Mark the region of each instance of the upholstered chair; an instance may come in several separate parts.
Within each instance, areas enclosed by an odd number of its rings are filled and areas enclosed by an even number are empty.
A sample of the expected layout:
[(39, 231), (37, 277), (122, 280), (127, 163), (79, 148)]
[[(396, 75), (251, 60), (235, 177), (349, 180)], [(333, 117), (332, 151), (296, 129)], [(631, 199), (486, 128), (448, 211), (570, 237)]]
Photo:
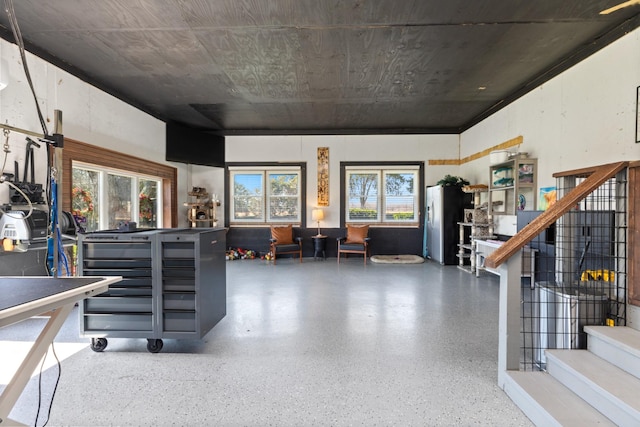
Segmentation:
[(347, 225), (347, 235), (337, 239), (338, 249), (338, 262), (339, 264), (341, 254), (345, 254), (346, 257), (348, 253), (362, 254), (364, 259), (365, 266), (369, 255), (369, 245), (370, 239), (368, 236), (369, 225), (359, 226)]
[(272, 253), (274, 266), (276, 263), (277, 255), (288, 254), (295, 254), (297, 253), (301, 263), (302, 261), (302, 237), (294, 237), (292, 225), (288, 225), (286, 226), (272, 226), (271, 228), (270, 249)]

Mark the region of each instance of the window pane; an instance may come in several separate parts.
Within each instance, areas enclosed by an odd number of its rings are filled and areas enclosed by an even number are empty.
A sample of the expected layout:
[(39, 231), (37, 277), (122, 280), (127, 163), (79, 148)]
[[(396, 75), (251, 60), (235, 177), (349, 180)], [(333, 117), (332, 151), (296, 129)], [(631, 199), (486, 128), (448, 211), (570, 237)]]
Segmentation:
[(235, 220), (264, 220), (264, 208), (263, 179), (264, 177), (262, 173), (246, 174), (237, 173), (233, 175), (233, 211)]
[(347, 221), (374, 221), (378, 219), (379, 206), (378, 205), (378, 180), (379, 174), (370, 172), (353, 172), (348, 174), (348, 210)]
[(385, 210), (384, 221), (415, 221), (417, 217), (415, 212), (416, 202), (415, 192), (416, 174), (414, 173), (398, 172), (400, 173), (385, 173)]
[(131, 213), (132, 207), (131, 193), (132, 187), (132, 178), (118, 175), (108, 174), (108, 228), (113, 229), (118, 228), (119, 223), (133, 220)]
[(295, 221), (299, 220), (299, 183), (298, 174), (284, 173), (269, 173), (269, 219), (275, 221)]
[(159, 210), (159, 201), (157, 196), (158, 192), (158, 182), (150, 180), (140, 179), (138, 184), (139, 188), (139, 211), (138, 226), (142, 228), (157, 228), (158, 221), (157, 214)]
[(76, 220), (80, 228), (86, 231), (95, 231), (99, 230), (99, 172), (76, 168), (72, 168), (72, 213)]

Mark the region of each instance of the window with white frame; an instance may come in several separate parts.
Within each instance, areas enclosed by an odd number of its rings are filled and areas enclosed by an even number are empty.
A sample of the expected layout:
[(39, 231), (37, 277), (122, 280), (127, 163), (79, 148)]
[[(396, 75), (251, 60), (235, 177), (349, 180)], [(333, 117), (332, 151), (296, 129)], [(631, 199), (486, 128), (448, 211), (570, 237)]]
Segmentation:
[(254, 167), (229, 167), (230, 215), (230, 224), (255, 224), (288, 223), (298, 224), (302, 222), (301, 212), (302, 200), (302, 172), (300, 167), (292, 166), (279, 167), (275, 166), (262, 168)]
[(119, 228), (119, 224), (126, 222), (136, 222), (138, 228), (158, 228), (162, 223), (162, 179), (158, 177), (146, 176), (118, 170), (73, 161), (72, 174), (72, 192), (71, 197), (72, 213), (81, 227), (86, 231), (93, 231)]
[(345, 223), (360, 223), (396, 225), (410, 225), (414, 226), (419, 224), (419, 181), (420, 165), (365, 165), (361, 166), (351, 165), (344, 167), (345, 179), (344, 199), (345, 217)]

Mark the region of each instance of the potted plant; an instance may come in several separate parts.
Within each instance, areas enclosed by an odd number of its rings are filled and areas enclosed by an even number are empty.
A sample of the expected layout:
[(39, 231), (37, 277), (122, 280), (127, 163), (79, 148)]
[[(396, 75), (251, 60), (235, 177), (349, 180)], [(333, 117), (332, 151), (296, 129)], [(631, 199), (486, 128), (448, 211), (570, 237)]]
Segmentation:
[(465, 180), (464, 178), (447, 174), (441, 180), (437, 182), (437, 185), (444, 186), (453, 186), (462, 187), (470, 184), (469, 181)]

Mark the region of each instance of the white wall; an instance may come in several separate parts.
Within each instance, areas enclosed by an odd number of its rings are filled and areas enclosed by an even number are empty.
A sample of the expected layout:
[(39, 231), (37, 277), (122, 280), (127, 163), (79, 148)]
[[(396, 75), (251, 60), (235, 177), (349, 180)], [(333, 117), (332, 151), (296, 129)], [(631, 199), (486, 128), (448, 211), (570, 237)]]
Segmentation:
[[(635, 143), (637, 114), (636, 103), (637, 88), (640, 84), (640, 28), (632, 32), (536, 89), (461, 135), (461, 153), (463, 157), (486, 149), (519, 135), (523, 135), (524, 141), (519, 150), (538, 158), (538, 187), (556, 185), (552, 173), (625, 160), (640, 160), (640, 144)], [(488, 184), (488, 157), (461, 166), (461, 173), (480, 183)], [(629, 306), (627, 316), (629, 326), (640, 329), (640, 308)], [(515, 228), (514, 220), (509, 216), (500, 219), (510, 224), (498, 224), (501, 230), (511, 230)]]
[[(317, 193), (317, 147), (329, 147), (329, 192), (330, 204), (325, 210), (325, 218), (321, 223), (321, 227), (336, 228), (340, 226), (340, 162), (351, 161), (423, 161), (427, 164), (429, 159), (457, 159), (459, 155), (458, 135), (378, 135), (373, 136), (351, 135), (343, 136), (231, 136), (226, 138), (226, 162), (307, 162), (307, 227), (313, 227), (318, 225), (311, 220), (311, 210), (316, 207)], [(458, 175), (459, 166), (425, 166), (425, 185), (433, 185), (446, 174)]]
[[(178, 187), (178, 191), (180, 195), (185, 194), (194, 187), (205, 187), (211, 198), (215, 197), (219, 200), (221, 205), (215, 208), (216, 210), (215, 215), (218, 220), (218, 226), (223, 226), (225, 217), (224, 212), (224, 196), (225, 192), (224, 183), (224, 168), (211, 167), (194, 165), (186, 165), (186, 178), (184, 181), (184, 187)], [(179, 206), (178, 211), (181, 216), (180, 221), (182, 221), (182, 212), (186, 213), (186, 209)]]
[[(164, 163), (165, 123), (103, 92), (60, 69), (28, 53), (27, 61), (40, 107), (47, 123), (48, 133), (52, 135), (54, 110), (61, 110), (63, 119), (62, 133), (66, 137), (104, 148), (122, 152), (158, 163)], [(27, 83), (17, 45), (0, 40), (0, 80), (8, 85), (0, 94), (0, 121), (13, 127), (43, 133), (37, 114), (34, 101)], [(14, 161), (18, 161), (22, 178), (25, 156), (26, 136), (18, 132), (11, 132), (9, 136), (10, 151), (6, 159), (5, 172), (14, 173)], [(35, 151), (36, 182), (44, 185), (48, 179), (46, 167), (46, 151), (44, 145)], [(9, 185), (0, 185), (0, 204), (9, 203)], [(178, 168), (179, 185), (186, 179), (186, 165), (171, 164)], [(179, 193), (180, 205), (186, 199), (186, 193)], [(0, 151), (0, 166), (4, 160), (4, 152)], [(6, 140), (2, 134), (2, 145)]]
[[(555, 186), (552, 173), (619, 161), (640, 159), (640, 144), (635, 144), (636, 108), (636, 89), (640, 84), (640, 29), (637, 29), (514, 102), (461, 135), (461, 155), (465, 157), (521, 135), (524, 141), (518, 150), (538, 159), (538, 187)], [(461, 173), (469, 176), (479, 183), (489, 184), (488, 157), (462, 165)]]
[[(538, 187), (556, 186), (552, 173), (625, 160), (640, 160), (640, 144), (635, 144), (636, 108), (636, 89), (640, 84), (640, 29), (629, 34), (549, 81), (467, 131), (461, 134), (461, 156), (466, 157), (518, 136), (523, 135), (523, 144), (516, 149), (538, 159)], [(489, 184), (489, 158), (485, 157), (461, 166), (461, 174), (477, 183)], [(497, 219), (497, 232), (509, 235), (516, 233), (515, 216), (502, 216)]]

